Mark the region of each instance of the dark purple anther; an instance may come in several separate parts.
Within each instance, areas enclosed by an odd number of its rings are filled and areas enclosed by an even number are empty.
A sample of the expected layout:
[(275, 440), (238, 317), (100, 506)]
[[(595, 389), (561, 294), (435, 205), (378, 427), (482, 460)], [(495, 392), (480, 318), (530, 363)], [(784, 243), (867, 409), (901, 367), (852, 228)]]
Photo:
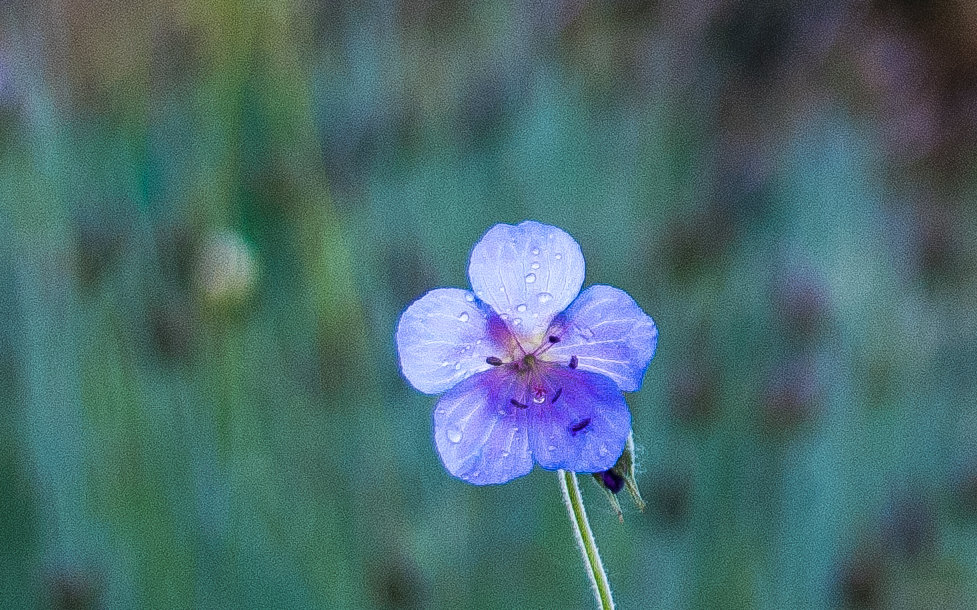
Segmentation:
[(575, 435), (586, 428), (591, 422), (591, 418), (584, 418), (573, 423), (569, 428), (571, 435)]
[(576, 355), (572, 355), (569, 364), (569, 368), (574, 369), (576, 369), (578, 365), (578, 359)]
[(510, 398), (510, 403), (515, 406), (522, 409), (527, 409), (529, 405), (520, 402), (513, 398), (511, 400)]
[(551, 343), (558, 343), (560, 340), (560, 338), (556, 336), (550, 335), (547, 340)]
[(563, 389), (559, 388), (556, 392), (551, 400), (551, 404), (555, 404), (560, 397), (562, 393)]
[(503, 361), (499, 358), (494, 356), (490, 356), (486, 358), (486, 363), (491, 365), (494, 366), (499, 366), (503, 364)]
[(619, 474), (612, 470), (608, 470), (600, 473), (601, 479), (606, 488), (615, 494), (619, 493), (624, 487), (624, 478)]

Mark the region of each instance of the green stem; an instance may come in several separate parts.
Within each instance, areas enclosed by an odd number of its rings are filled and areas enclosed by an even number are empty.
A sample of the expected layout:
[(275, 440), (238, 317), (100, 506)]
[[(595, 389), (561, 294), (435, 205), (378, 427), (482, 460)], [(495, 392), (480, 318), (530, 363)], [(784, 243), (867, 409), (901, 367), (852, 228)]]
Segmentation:
[(587, 568), (593, 591), (598, 608), (605, 610), (612, 610), (614, 606), (609, 582), (601, 561), (599, 553), (586, 513), (575, 473), (559, 469), (558, 474), (563, 497), (578, 545)]

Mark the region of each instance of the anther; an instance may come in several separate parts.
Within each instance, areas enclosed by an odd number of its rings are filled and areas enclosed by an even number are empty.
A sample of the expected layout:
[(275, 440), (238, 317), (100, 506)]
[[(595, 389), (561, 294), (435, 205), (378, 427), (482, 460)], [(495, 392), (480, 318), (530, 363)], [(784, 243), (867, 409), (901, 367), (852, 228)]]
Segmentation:
[(574, 369), (576, 369), (578, 365), (578, 358), (576, 355), (572, 355), (570, 359), (569, 364), (569, 368)]
[(494, 356), (490, 356), (486, 358), (486, 363), (493, 366), (499, 366), (503, 364), (503, 361), (499, 358)]
[(520, 402), (513, 398), (511, 400), (510, 398), (510, 403), (515, 406), (522, 409), (528, 409), (528, 405)]
[(586, 428), (591, 422), (591, 418), (584, 418), (573, 423), (569, 428), (570, 434), (574, 435)]
[(559, 337), (552, 335), (548, 336), (548, 341), (551, 343), (556, 343), (560, 342), (561, 339)]
[(562, 393), (562, 388), (559, 388), (555, 393), (552, 399), (551, 400), (551, 404), (555, 404), (560, 397)]

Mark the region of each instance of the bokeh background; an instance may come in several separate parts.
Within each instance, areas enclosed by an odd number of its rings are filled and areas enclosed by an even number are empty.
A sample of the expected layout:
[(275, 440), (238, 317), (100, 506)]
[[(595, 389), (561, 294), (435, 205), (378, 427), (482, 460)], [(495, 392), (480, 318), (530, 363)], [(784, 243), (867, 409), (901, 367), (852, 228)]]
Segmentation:
[(440, 465), (430, 437), (432, 398), (413, 391), (399, 375), (392, 334), (401, 309), (432, 287), (465, 285), (468, 250), (491, 224), (531, 218), (563, 227), (580, 241), (588, 263), (588, 281), (622, 286), (659, 322), (661, 341), (641, 391), (630, 396), (646, 513), (627, 504), (622, 526), (595, 484), (581, 483), (621, 608), (977, 608), (977, 240), (975, 150), (977, 127), (977, 5), (971, 2), (800, 2), (716, 0), (374, 1), (8, 0), (0, 3), (0, 608), (587, 608), (593, 603), (552, 473), (540, 471), (504, 486), (477, 488), (451, 478)]

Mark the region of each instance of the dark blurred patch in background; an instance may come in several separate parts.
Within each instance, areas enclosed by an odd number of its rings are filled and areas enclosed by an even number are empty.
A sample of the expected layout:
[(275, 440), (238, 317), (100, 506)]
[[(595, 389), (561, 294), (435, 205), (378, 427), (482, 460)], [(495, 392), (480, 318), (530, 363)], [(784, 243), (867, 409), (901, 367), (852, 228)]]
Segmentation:
[(622, 527), (596, 487), (585, 490), (621, 608), (977, 608), (977, 208), (977, 5), (970, 2), (527, 1), (466, 3), (453, 1), (51, 2), (0, 1), (0, 607), (380, 607), (585, 607), (591, 602), (552, 474), (539, 472), (500, 488), (474, 488), (452, 479), (440, 466), (429, 435), (433, 398), (413, 392), (399, 375), (392, 337), (398, 314), (434, 286), (463, 286), (469, 249), (491, 224), (532, 218), (562, 226), (578, 239), (588, 260), (588, 280), (626, 288), (659, 323), (661, 343), (642, 390), (630, 396), (646, 513), (626, 512)]

